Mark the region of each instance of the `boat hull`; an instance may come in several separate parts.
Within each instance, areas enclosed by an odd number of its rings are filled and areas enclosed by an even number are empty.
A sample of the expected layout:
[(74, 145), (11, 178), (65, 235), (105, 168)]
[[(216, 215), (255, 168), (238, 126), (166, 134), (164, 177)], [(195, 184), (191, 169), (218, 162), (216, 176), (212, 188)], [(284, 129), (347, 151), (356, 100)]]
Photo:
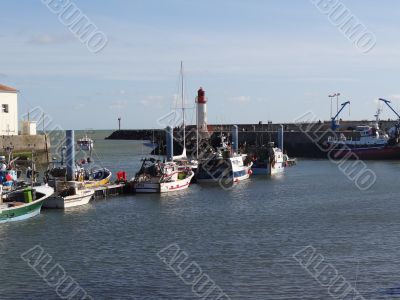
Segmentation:
[[(24, 203), (20, 205), (13, 207), (9, 207), (0, 209), (0, 223), (4, 223), (16, 221), (20, 221), (35, 217), (40, 214), (43, 203), (54, 193), (54, 189), (47, 186), (39, 186), (34, 188), (37, 194), (42, 194), (41, 198), (33, 201), (29, 203)], [(21, 199), (21, 203), (25, 199)]]
[(133, 188), (135, 193), (159, 193), (160, 191), (160, 184), (158, 183), (133, 183)]
[(278, 166), (272, 167), (274, 168), (262, 167), (253, 167), (252, 169), (253, 175), (259, 176), (260, 175), (271, 175), (271, 176), (280, 174), (284, 173), (285, 168), (283, 164), (279, 163)]
[(374, 160), (393, 160), (400, 159), (400, 147), (396, 146), (382, 146), (378, 147), (358, 148), (354, 148), (334, 149), (330, 150), (329, 157), (335, 159), (341, 159), (346, 157), (346, 159), (351, 159)]
[(251, 166), (244, 166), (242, 170), (240, 170), (233, 172), (233, 181), (236, 182), (237, 182), (251, 178), (250, 177), (250, 172)]
[(183, 190), (188, 188), (192, 179), (193, 175), (193, 174), (186, 178), (178, 181), (170, 182), (157, 183), (143, 182), (134, 182), (133, 184), (133, 188), (135, 193), (165, 193), (178, 191)]
[(233, 164), (228, 160), (224, 160), (223, 163), (218, 164), (217, 168), (211, 168), (200, 166), (197, 173), (196, 178), (196, 182), (201, 183), (222, 183), (223, 185), (227, 185), (244, 180), (248, 179), (251, 174), (252, 162), (248, 165), (239, 165)]
[(44, 201), (44, 199), (42, 199), (33, 202), (29, 204), (27, 204), (17, 207), (5, 209), (0, 211), (0, 223), (4, 223), (8, 222), (19, 221), (25, 220), (36, 216), (39, 215)]
[(51, 197), (46, 200), (43, 205), (44, 208), (59, 209), (65, 209), (80, 206), (85, 205), (89, 203), (94, 193), (94, 190), (85, 190), (87, 191), (83, 191), (76, 195), (69, 196), (63, 197), (59, 196)]

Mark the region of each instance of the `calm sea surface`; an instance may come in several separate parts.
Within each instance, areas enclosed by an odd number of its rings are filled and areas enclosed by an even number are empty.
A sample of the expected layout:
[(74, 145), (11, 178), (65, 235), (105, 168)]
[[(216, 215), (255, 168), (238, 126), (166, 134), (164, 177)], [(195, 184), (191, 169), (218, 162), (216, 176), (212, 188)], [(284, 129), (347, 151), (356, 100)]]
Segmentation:
[[(169, 195), (134, 195), (95, 201), (86, 206), (67, 211), (45, 209), (40, 216), (27, 221), (0, 225), (0, 299), (59, 299), (54, 287), (48, 285), (21, 257), (22, 253), (39, 244), (53, 259), (47, 267), (57, 264), (95, 299), (200, 299), (192, 291), (192, 286), (186, 284), (156, 256), (160, 250), (175, 243), (188, 255), (187, 263), (194, 262), (232, 299), (333, 299), (328, 292), (328, 286), (323, 286), (292, 257), (306, 246), (312, 246), (324, 259), (323, 264), (328, 264), (366, 299), (400, 299), (400, 162), (371, 162), (367, 165), (377, 174), (377, 181), (370, 190), (361, 191), (341, 173), (335, 164), (322, 160), (299, 160), (298, 165), (290, 169), (281, 177), (273, 179), (257, 177), (237, 185), (228, 192), (214, 185), (193, 185), (186, 191)], [(148, 152), (139, 141), (104, 141), (108, 132), (98, 131), (90, 135), (95, 138), (95, 159), (113, 171), (126, 170), (131, 178), (140, 165), (140, 159)]]

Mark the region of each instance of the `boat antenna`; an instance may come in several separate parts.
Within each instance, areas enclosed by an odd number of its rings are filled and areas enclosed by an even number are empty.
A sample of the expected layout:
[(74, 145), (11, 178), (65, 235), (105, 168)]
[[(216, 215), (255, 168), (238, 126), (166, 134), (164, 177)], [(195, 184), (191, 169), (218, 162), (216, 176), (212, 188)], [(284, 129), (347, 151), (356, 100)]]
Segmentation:
[[(198, 160), (199, 154), (199, 131), (198, 124), (199, 126), (198, 115), (198, 105), (196, 105), (196, 109), (195, 113), (196, 117), (196, 160)], [(198, 95), (196, 98), (196, 104), (198, 101)]]
[(181, 96), (182, 106), (183, 124), (183, 151), (185, 151), (186, 147), (186, 137), (185, 120), (185, 109), (184, 88), (184, 80), (183, 65), (183, 61), (181, 61)]
[(35, 144), (30, 144), (28, 145), (31, 149), (31, 181), (31, 189), (33, 189), (35, 181), (35, 167), (34, 154), (34, 150), (36, 146)]

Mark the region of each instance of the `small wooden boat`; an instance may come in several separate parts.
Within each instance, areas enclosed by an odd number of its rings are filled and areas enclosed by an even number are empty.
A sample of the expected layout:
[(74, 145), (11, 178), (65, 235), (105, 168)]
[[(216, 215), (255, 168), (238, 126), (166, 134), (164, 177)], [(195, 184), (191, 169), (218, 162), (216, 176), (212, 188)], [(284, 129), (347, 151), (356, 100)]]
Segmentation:
[(72, 181), (57, 181), (56, 184), (56, 193), (54, 196), (47, 199), (46, 200), (43, 205), (44, 208), (53, 208), (64, 209), (84, 205), (88, 204), (94, 194), (94, 190), (86, 188), (82, 182)]
[(41, 186), (31, 187), (10, 192), (4, 195), (2, 193), (2, 186), (0, 186), (0, 223), (24, 220), (39, 215), (43, 204), (54, 192), (54, 189), (46, 185)]
[(195, 173), (189, 168), (183, 168), (172, 162), (163, 163), (152, 158), (149, 159), (144, 159), (141, 169), (136, 175), (132, 182), (134, 192), (139, 193), (161, 193), (172, 192), (187, 189)]

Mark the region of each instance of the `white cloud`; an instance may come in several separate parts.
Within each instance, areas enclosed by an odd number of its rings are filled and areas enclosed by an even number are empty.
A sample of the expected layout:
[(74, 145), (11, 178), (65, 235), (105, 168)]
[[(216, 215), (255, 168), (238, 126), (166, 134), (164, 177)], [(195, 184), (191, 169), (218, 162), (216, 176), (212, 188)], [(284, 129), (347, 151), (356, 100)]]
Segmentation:
[(392, 94), (394, 95), (390, 95), (387, 100), (400, 101), (400, 94)]
[(232, 97), (228, 98), (228, 101), (232, 102), (241, 103), (245, 103), (250, 102), (251, 98), (250, 96), (235, 96), (237, 97)]
[(68, 35), (64, 35), (48, 33), (40, 33), (42, 34), (37, 34), (32, 36), (29, 41), (30, 44), (37, 45), (48, 45), (61, 44), (66, 43), (72, 41), (72, 37)]
[(79, 110), (83, 109), (86, 105), (83, 103), (77, 103), (73, 105), (73, 109), (75, 110)]
[(125, 100), (115, 100), (117, 101), (113, 101), (109, 107), (111, 109), (115, 110), (119, 110), (124, 109), (127, 105), (127, 101)]
[(165, 99), (165, 97), (163, 96), (148, 96), (139, 101), (141, 105), (148, 107), (160, 108), (164, 107)]

